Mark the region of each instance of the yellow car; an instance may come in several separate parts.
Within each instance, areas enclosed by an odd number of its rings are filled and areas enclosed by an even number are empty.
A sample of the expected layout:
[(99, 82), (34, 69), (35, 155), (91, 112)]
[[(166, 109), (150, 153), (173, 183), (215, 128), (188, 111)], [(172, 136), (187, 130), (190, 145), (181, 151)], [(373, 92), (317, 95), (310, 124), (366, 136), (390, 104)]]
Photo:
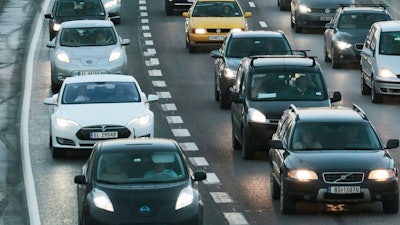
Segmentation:
[(243, 12), (242, 8), (237, 0), (196, 0), (190, 9), (182, 14), (186, 19), (185, 23), (186, 41), (186, 46), (190, 52), (194, 52), (197, 46), (221, 45), (227, 36), (229, 32), (240, 31), (248, 31), (247, 18), (251, 16), (251, 12)]

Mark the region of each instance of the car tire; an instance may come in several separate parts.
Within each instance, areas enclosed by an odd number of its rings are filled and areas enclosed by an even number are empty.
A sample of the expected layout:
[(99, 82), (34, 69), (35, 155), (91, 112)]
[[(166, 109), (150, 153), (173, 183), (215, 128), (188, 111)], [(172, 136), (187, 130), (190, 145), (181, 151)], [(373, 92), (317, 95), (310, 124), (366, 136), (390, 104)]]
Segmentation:
[(296, 202), (292, 200), (289, 198), (287, 193), (285, 181), (283, 177), (284, 176), (281, 176), (280, 195), (280, 209), (283, 215), (284, 214), (292, 214), (296, 212)]
[(367, 95), (371, 94), (371, 89), (366, 83), (364, 79), (364, 76), (362, 70), (361, 72), (361, 91), (362, 95)]
[(195, 51), (195, 47), (193, 46), (189, 43), (188, 46), (189, 53), (194, 53)]
[(253, 149), (248, 142), (249, 137), (248, 136), (247, 131), (244, 129), (243, 128), (242, 135), (242, 158), (247, 160), (254, 159), (255, 155), (255, 153)]
[(216, 102), (220, 101), (220, 91), (218, 89), (218, 85), (216, 81), (215, 80), (214, 89), (214, 93), (215, 101), (218, 101)]
[(239, 150), (243, 147), (242, 146), (238, 140), (237, 139), (234, 133), (233, 128), (232, 129), (232, 146), (234, 150)]
[(229, 92), (226, 91), (226, 92), (221, 91), (220, 94), (220, 108), (223, 109), (230, 109), (231, 107), (231, 102)]
[(383, 96), (380, 94), (376, 92), (375, 87), (375, 82), (373, 79), (372, 82), (371, 87), (372, 85), (371, 92), (371, 99), (372, 103), (382, 103), (383, 101)]
[(326, 44), (324, 46), (324, 61), (327, 62), (331, 62), (331, 60), (328, 55)]
[(382, 201), (382, 205), (383, 211), (384, 213), (393, 214), (397, 213), (399, 208), (399, 197), (398, 195), (394, 198), (386, 201)]
[(278, 183), (273, 175), (273, 169), (271, 164), (270, 171), (270, 195), (273, 200), (278, 200), (280, 197), (280, 188)]
[(340, 68), (340, 64), (336, 62), (335, 57), (335, 53), (333, 48), (332, 47), (331, 54), (331, 60), (332, 68), (333, 68), (335, 69)]
[(295, 27), (295, 23), (294, 23), (292, 18), (294, 17), (292, 15), (290, 18), (290, 24), (291, 28), (294, 28)]

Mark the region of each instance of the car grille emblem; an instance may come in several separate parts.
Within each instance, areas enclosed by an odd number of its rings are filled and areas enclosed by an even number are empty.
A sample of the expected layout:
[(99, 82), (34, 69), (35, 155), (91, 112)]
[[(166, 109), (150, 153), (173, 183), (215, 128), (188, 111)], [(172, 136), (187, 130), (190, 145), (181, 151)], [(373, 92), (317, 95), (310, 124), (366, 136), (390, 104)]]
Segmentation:
[(92, 64), (94, 62), (91, 60), (87, 60), (87, 62), (86, 60), (87, 64)]
[(149, 213), (151, 210), (152, 209), (148, 206), (141, 206), (139, 210), (141, 213)]
[(221, 33), (221, 29), (216, 29), (216, 33)]
[(106, 131), (106, 125), (101, 125), (101, 131), (104, 131), (102, 132)]
[(326, 8), (325, 11), (325, 13), (330, 13), (332, 11), (328, 8)]

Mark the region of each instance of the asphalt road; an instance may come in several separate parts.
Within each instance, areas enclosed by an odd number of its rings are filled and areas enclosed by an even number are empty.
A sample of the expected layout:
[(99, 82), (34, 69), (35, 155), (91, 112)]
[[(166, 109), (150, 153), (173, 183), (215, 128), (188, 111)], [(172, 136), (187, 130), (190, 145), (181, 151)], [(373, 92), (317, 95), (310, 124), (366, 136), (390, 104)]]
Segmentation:
[[(270, 201), (265, 157), (261, 152), (258, 159), (253, 161), (242, 161), (239, 152), (232, 152), (230, 137), (229, 111), (220, 110), (213, 100), (212, 60), (208, 55), (210, 48), (189, 55), (184, 47), (182, 20), (181, 16), (165, 17), (162, 1), (125, 1), (124, 17), (118, 29), (121, 36), (130, 38), (132, 44), (128, 48), (130, 61), (129, 70), (141, 82), (146, 93), (157, 93), (162, 96), (159, 104), (152, 104), (152, 109), (157, 113), (157, 126), (156, 137), (173, 137), (187, 146), (187, 153), (194, 165), (207, 169), (211, 178), (201, 187), (207, 207), (205, 222), (210, 225), (231, 224), (331, 224), (389, 224), (397, 222), (397, 215), (391, 216), (382, 215), (378, 206), (362, 205), (358, 207), (334, 206), (305, 206), (300, 215), (285, 217), (279, 214), (278, 203)], [(46, 22), (44, 23), (35, 58), (35, 66), (32, 93), (25, 93), (31, 95), (29, 125), (20, 123), (23, 89), (28, 85), (24, 83), (25, 61), (37, 16), (41, 9), (42, 1), (23, 0), (13, 1), (0, 0), (0, 163), (0, 225), (49, 224), (77, 224), (75, 203), (75, 186), (71, 181), (78, 172), (85, 158), (79, 157), (56, 161), (52, 159), (47, 145), (48, 125), (47, 108), (42, 105), (43, 99), (50, 95), (49, 86), (49, 68), (45, 43), (48, 38)], [(342, 105), (349, 105), (353, 102), (358, 102), (370, 115), (371, 119), (384, 138), (398, 137), (397, 126), (400, 122), (396, 117), (399, 103), (398, 99), (387, 100), (380, 106), (371, 104), (368, 97), (360, 95), (358, 73), (356, 68), (332, 70), (327, 63), (322, 63), (331, 90), (341, 90), (343, 95)], [(270, 25), (269, 29), (283, 29), (297, 48), (308, 47), (322, 59), (321, 45), (314, 44), (321, 40), (320, 33), (296, 34), (291, 30), (287, 21), (288, 13), (278, 11), (275, 1), (255, 1), (257, 7), (255, 9), (242, 0), (242, 6), (254, 12), (250, 22), (251, 28), (260, 28), (257, 20), (266, 20)], [(21, 162), (20, 127), (29, 130), (30, 154), (40, 216), (39, 224), (28, 212), (26, 190), (32, 187), (26, 187), (23, 178), (29, 177), (29, 172)], [(398, 18), (399, 0), (386, 1), (391, 6), (389, 10)], [(185, 122), (177, 122), (173, 119), (180, 118)], [(394, 153), (395, 158), (400, 159), (399, 153)], [(165, 81), (168, 86), (164, 87), (161, 81)], [(159, 59), (159, 65), (154, 59)]]

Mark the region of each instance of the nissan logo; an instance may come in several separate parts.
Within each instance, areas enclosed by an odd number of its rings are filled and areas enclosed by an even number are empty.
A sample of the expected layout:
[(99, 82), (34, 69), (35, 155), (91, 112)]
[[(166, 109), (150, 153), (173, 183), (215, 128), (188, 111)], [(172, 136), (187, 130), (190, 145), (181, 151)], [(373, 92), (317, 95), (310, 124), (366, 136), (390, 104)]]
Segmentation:
[(151, 210), (152, 209), (148, 206), (141, 206), (139, 210), (141, 213), (149, 213)]
[(92, 64), (94, 62), (91, 60), (87, 60), (87, 62), (86, 60), (87, 64)]

